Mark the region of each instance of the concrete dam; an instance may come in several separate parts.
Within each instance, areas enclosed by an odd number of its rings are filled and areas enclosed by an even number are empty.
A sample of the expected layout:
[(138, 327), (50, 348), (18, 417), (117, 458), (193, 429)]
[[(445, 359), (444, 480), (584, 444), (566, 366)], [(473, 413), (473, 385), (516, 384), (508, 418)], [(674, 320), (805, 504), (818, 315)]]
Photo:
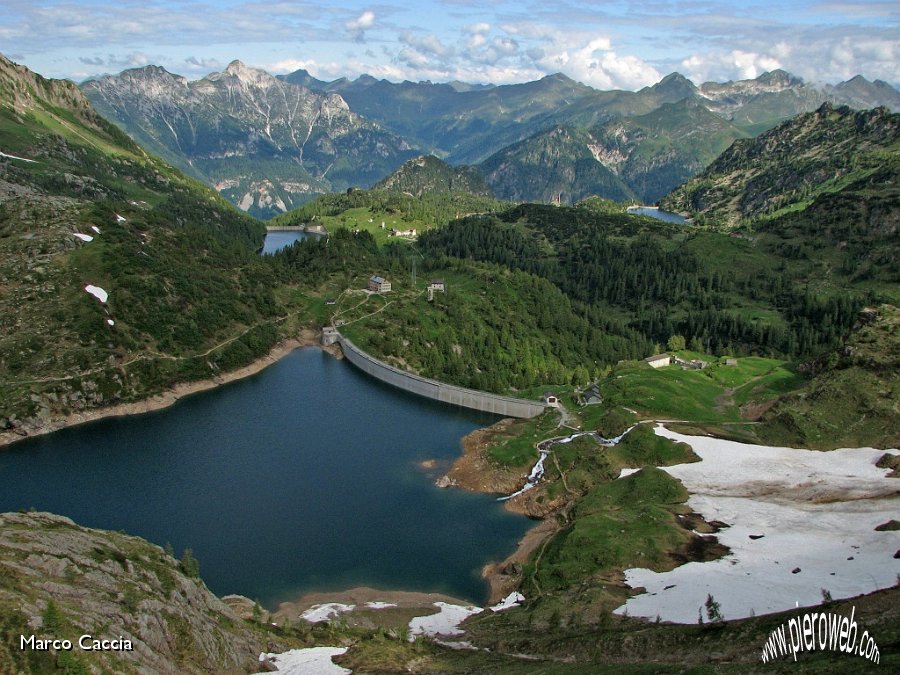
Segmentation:
[(349, 362), (366, 373), (388, 384), (421, 396), (471, 409), (493, 413), (507, 417), (530, 418), (537, 416), (545, 410), (546, 406), (541, 402), (498, 395), (448, 384), (404, 371), (375, 359), (355, 346), (350, 340), (338, 334), (335, 336)]

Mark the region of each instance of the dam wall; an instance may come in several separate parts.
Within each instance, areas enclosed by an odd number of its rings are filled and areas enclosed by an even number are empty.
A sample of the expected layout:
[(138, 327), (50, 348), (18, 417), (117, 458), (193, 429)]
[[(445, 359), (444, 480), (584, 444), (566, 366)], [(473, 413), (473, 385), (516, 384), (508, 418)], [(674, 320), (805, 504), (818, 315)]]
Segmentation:
[(388, 384), (421, 396), (471, 409), (493, 413), (507, 417), (526, 418), (535, 417), (544, 411), (546, 407), (542, 402), (503, 396), (448, 384), (401, 370), (374, 358), (358, 348), (347, 338), (339, 335), (338, 340), (345, 356), (351, 364), (370, 375)]

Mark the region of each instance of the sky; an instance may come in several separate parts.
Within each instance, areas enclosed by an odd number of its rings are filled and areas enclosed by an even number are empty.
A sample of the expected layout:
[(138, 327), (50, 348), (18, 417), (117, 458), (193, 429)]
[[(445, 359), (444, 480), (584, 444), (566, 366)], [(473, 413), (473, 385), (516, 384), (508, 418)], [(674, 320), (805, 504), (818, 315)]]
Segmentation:
[(677, 70), (696, 83), (751, 78), (780, 67), (808, 81), (836, 83), (859, 74), (900, 86), (900, 0), (868, 0), (716, 1), (699, 0), (630, 2), (427, 0), (403, 4), (342, 1), (332, 2), (237, 0), (175, 2), (170, 0), (3, 0), (0, 10), (0, 53), (47, 77), (82, 79), (152, 64), (192, 79), (221, 70), (234, 58), (277, 75), (303, 68), (324, 81), (367, 74), (392, 81), (421, 80), (504, 84), (529, 81), (557, 72), (600, 89), (640, 89)]

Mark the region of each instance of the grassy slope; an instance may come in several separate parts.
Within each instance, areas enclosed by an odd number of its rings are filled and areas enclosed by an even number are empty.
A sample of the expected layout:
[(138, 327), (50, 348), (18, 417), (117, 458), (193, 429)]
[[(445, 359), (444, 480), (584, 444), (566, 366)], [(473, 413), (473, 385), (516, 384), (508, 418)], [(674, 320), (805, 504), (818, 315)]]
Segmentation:
[(869, 315), (866, 323), (853, 333), (841, 349), (807, 366), (816, 374), (801, 390), (784, 395), (764, 417), (766, 423), (760, 430), (760, 437), (771, 442), (790, 442), (804, 447), (821, 448), (870, 446), (886, 448), (900, 446), (900, 374), (900, 310), (894, 305), (883, 305), (878, 310), (877, 318)]

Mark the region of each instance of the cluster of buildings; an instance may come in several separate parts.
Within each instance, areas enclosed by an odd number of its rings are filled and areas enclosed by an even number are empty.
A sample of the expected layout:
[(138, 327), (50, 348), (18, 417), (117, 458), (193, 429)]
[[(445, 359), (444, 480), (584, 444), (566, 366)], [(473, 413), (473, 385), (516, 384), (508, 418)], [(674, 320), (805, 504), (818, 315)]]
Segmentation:
[[(666, 353), (663, 353), (645, 358), (643, 361), (653, 368), (658, 368), (668, 366), (673, 364), (678, 365), (685, 369), (704, 369), (710, 364), (706, 361), (698, 359), (685, 360), (679, 357), (670, 355)], [(725, 366), (737, 366), (737, 358), (729, 357), (725, 359)]]
[(389, 236), (398, 237), (417, 237), (417, 230), (414, 228), (406, 230), (399, 230), (395, 228), (392, 228)]
[[(367, 290), (376, 293), (385, 293), (392, 291), (392, 285), (390, 281), (379, 275), (372, 275), (369, 279), (367, 285)], [(446, 282), (442, 279), (431, 279), (427, 287), (429, 299), (433, 298), (433, 292), (446, 292)]]

